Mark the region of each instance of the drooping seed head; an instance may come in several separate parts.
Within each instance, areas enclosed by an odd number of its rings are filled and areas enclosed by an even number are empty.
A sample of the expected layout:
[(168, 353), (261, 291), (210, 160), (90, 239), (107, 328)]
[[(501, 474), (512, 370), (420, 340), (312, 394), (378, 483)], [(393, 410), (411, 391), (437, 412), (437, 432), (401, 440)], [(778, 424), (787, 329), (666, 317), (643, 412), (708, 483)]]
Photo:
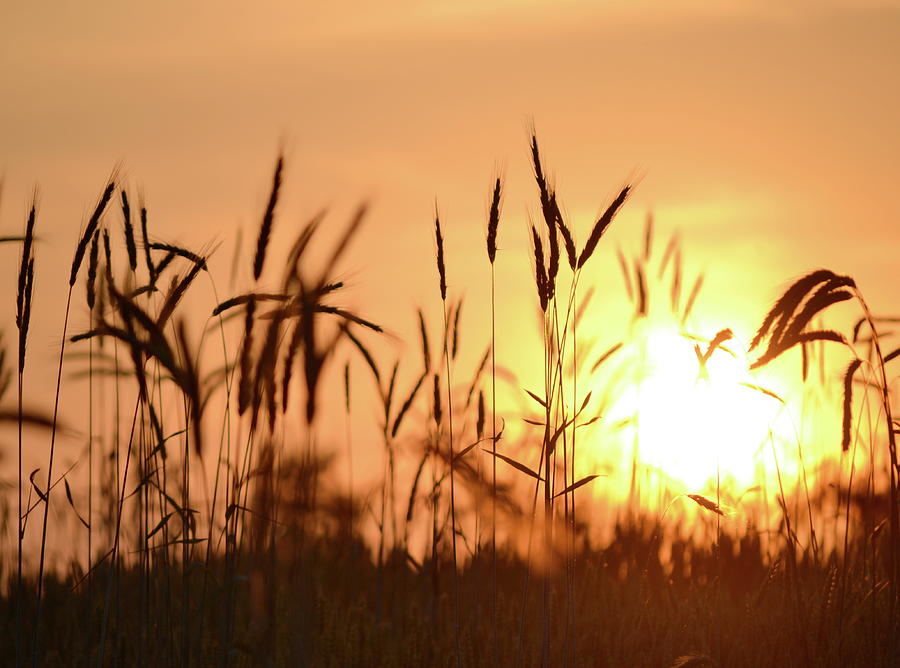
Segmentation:
[(487, 252), (490, 263), (494, 264), (497, 249), (496, 242), (500, 215), (502, 186), (501, 179), (498, 175), (495, 182), (488, 219), (487, 234)]
[(555, 192), (548, 184), (542, 168), (536, 136), (533, 132), (531, 146), (533, 166), (538, 187), (542, 213), (548, 232), (548, 239), (550, 250), (546, 287), (548, 299), (552, 299), (555, 291), (555, 285), (559, 264), (559, 248), (556, 233), (558, 210)]
[[(205, 258), (190, 250), (176, 245), (159, 242), (154, 242), (150, 244), (150, 249), (164, 251), (189, 260), (200, 267), (202, 270), (206, 271), (207, 267)], [(157, 275), (161, 274), (163, 266), (162, 263), (157, 267)]]
[(592, 255), (601, 237), (609, 226), (618, 211), (624, 203), (630, 192), (631, 186), (625, 185), (619, 194), (600, 217), (595, 224), (587, 241), (579, 257), (577, 267), (580, 269)]
[[(812, 272), (799, 279), (788, 288), (766, 315), (764, 321), (751, 341), (749, 351), (754, 350), (770, 332), (774, 325), (776, 333), (783, 330), (791, 316), (800, 305), (805, 297), (819, 284), (826, 282), (837, 276), (828, 269), (820, 269)], [(778, 338), (777, 334), (773, 334), (773, 338)]]
[(426, 325), (423, 313), (421, 309), (418, 309), (418, 317), (420, 333), (422, 344), (422, 348), (424, 369), (424, 373), (430, 372), (431, 364), (430, 347)]
[(702, 495), (696, 494), (687, 494), (686, 496), (694, 501), (700, 506), (705, 509), (716, 514), (721, 515), (725, 514), (717, 503)]
[(570, 269), (574, 272), (577, 267), (577, 255), (574, 240), (571, 232), (563, 219), (557, 203), (555, 194), (554, 193), (552, 203), (555, 214), (556, 223), (563, 238), (564, 246), (566, 251), (567, 259)]
[(447, 286), (446, 281), (446, 273), (444, 257), (444, 250), (443, 239), (439, 217), (436, 211), (435, 217), (436, 258), (440, 285), (440, 292), (442, 301), (446, 301)]
[(835, 275), (813, 293), (799, 311), (793, 317), (788, 325), (785, 317), (773, 331), (773, 338), (777, 336), (780, 341), (786, 341), (797, 337), (806, 325), (810, 323), (815, 316), (830, 305), (852, 299), (852, 293), (842, 288), (855, 287), (855, 283), (851, 277)]
[(108, 290), (114, 290), (114, 283), (112, 271), (111, 253), (110, 241), (108, 231), (105, 227), (102, 231), (102, 235), (104, 248), (105, 266), (105, 274)]
[(393, 427), (391, 429), (391, 437), (395, 438), (405, 417), (408, 413), (419, 391), (427, 377), (427, 371), (419, 376), (416, 382), (398, 411), (394, 419)]
[(485, 421), (485, 403), (483, 391), (479, 391), (478, 400), (478, 409), (476, 427), (476, 433), (479, 440), (483, 438)]
[[(151, 285), (155, 285), (159, 278), (173, 261), (178, 257), (178, 253), (173, 250), (169, 250), (159, 263), (155, 265), (153, 280)], [(151, 244), (153, 247), (155, 244)]]
[(542, 206), (542, 211), (546, 211), (546, 206), (550, 200), (546, 179), (542, 168), (536, 134), (532, 133), (531, 144), (531, 150), (533, 166), (535, 173), (535, 179), (539, 189), (539, 193)]
[(34, 274), (34, 259), (32, 256), (27, 263), (25, 287), (22, 322), (20, 330), (19, 343), (19, 350), (18, 369), (20, 373), (24, 372), (26, 345), (28, 332), (30, 321)]
[(179, 279), (173, 276), (172, 286), (169, 291), (161, 308), (157, 320), (158, 327), (163, 327), (171, 316), (190, 285), (198, 275), (203, 265), (200, 263), (195, 263), (183, 278)]
[(99, 250), (99, 230), (97, 230), (92, 237), (89, 258), (88, 272), (86, 290), (87, 291), (86, 298), (89, 310), (93, 310), (95, 304), (96, 290), (96, 284)]
[(441, 397), (440, 376), (436, 372), (433, 376), (433, 386), (434, 390), (433, 395), (433, 411), (435, 423), (440, 427), (442, 419)]
[(643, 317), (647, 315), (648, 311), (647, 301), (648, 295), (644, 270), (643, 265), (639, 260), (635, 260), (634, 264), (635, 276), (635, 283), (637, 290), (637, 294), (636, 313), (637, 317)]
[(124, 233), (130, 268), (135, 272), (137, 265), (137, 253), (133, 227), (131, 219), (131, 211), (129, 202), (125, 190), (121, 190), (121, 197), (124, 226)]
[(845, 372), (843, 380), (844, 389), (842, 406), (843, 410), (842, 431), (842, 451), (846, 453), (849, 449), (851, 441), (852, 415), (852, 398), (853, 376), (862, 363), (862, 359), (855, 359), (850, 364)]
[(88, 244), (99, 224), (99, 220), (103, 213), (111, 198), (115, 188), (115, 181), (111, 179), (104, 190), (96, 207), (90, 218), (87, 226), (77, 246), (71, 269), (69, 281), (69, 286), (73, 287), (76, 281), (78, 272), (84, 257)]
[(548, 302), (547, 281), (544, 265), (544, 258), (542, 242), (539, 234), (533, 224), (531, 228), (534, 251), (536, 285), (542, 311), (546, 312)]
[(141, 206), (140, 215), (141, 228), (145, 259), (148, 271), (150, 285), (155, 284), (156, 280), (156, 272), (150, 250), (150, 246), (148, 234), (147, 210), (145, 206)]
[(273, 222), (274, 218), (275, 208), (277, 204), (281, 185), (283, 164), (283, 156), (279, 156), (277, 160), (273, 177), (273, 181), (272, 188), (265, 212), (261, 224), (253, 267), (253, 273), (255, 281), (259, 279), (262, 271)]
[(456, 307), (453, 320), (453, 331), (451, 341), (451, 359), (455, 360), (457, 355), (459, 345), (460, 333), (460, 314), (463, 303), (462, 297), (460, 298)]
[(349, 415), (351, 407), (350, 378), (350, 364), (349, 360), (345, 363), (344, 370), (344, 387), (345, 409), (347, 414)]
[(256, 302), (253, 298), (246, 303), (244, 334), (240, 360), (240, 372), (238, 399), (238, 410), (241, 415), (245, 412), (251, 400), (253, 383), (252, 374), (252, 354), (253, 342), (252, 335)]
[(33, 240), (34, 228), (36, 217), (36, 205), (37, 194), (35, 193), (26, 223), (26, 228), (23, 242), (21, 263), (18, 278), (17, 300), (16, 323), (17, 327), (21, 330), (23, 323), (24, 311), (24, 307), (26, 299), (27, 277), (28, 264), (33, 256)]
[(548, 260), (546, 288), (548, 301), (553, 299), (555, 295), (556, 281), (559, 269), (560, 253), (557, 232), (557, 228), (555, 216), (548, 221), (547, 225), (549, 248), (549, 256)]

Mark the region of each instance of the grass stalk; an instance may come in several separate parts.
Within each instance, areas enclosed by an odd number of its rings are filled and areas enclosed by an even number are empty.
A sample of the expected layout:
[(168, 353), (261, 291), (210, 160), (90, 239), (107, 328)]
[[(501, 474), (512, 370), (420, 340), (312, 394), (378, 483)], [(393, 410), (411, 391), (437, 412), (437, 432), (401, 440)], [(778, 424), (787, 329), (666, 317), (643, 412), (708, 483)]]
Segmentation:
[(451, 545), (452, 549), (455, 608), (454, 626), (455, 632), (456, 662), (458, 668), (462, 661), (461, 651), (460, 624), (461, 606), (460, 602), (459, 571), (457, 548), (457, 531), (455, 483), (455, 460), (453, 422), (452, 383), (450, 356), (448, 341), (448, 326), (446, 270), (444, 260), (444, 249), (439, 216), (435, 213), (435, 232), (437, 253), (436, 257), (439, 276), (443, 318), (444, 334), (444, 355), (446, 367), (448, 411), (447, 409), (450, 482)]
[(42, 523), (41, 540), (36, 598), (36, 609), (35, 622), (33, 630), (33, 656), (32, 663), (33, 667), (40, 665), (40, 636), (42, 605), (42, 594), (44, 575), (46, 544), (52, 477), (58, 421), (59, 398), (61, 386), (64, 355), (72, 291), (72, 285), (70, 285), (66, 303), (57, 375), (52, 424), (46, 489), (44, 495), (44, 510)]
[(16, 574), (16, 667), (20, 668), (24, 660), (23, 635), (22, 631), (23, 619), (23, 546), (24, 534), (22, 497), (23, 493), (23, 466), (22, 462), (23, 446), (23, 391), (28, 329), (30, 323), (34, 269), (33, 235), (36, 218), (36, 205), (37, 193), (35, 192), (31, 209), (27, 219), (18, 280), (16, 322), (18, 333), (17, 378), (17, 463), (18, 467), (17, 484), (18, 499), (17, 508), (17, 551)]

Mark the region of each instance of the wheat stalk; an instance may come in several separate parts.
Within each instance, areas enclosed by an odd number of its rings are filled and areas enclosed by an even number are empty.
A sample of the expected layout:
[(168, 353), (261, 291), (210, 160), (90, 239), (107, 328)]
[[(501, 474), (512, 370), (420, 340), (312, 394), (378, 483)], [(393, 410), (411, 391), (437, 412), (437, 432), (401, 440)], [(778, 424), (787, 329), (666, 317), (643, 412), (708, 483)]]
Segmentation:
[(455, 608), (455, 627), (456, 661), (457, 667), (461, 666), (460, 609), (459, 580), (457, 550), (457, 529), (455, 495), (455, 468), (453, 434), (452, 388), (450, 364), (450, 357), (447, 340), (448, 325), (447, 304), (447, 288), (443, 238), (439, 216), (436, 210), (435, 215), (436, 260), (439, 277), (439, 286), (443, 310), (444, 332), (444, 356), (446, 365), (447, 383), (448, 417), (448, 429), (450, 481), (451, 497), (450, 501), (451, 511), (451, 539), (454, 574)]
[(282, 180), (283, 156), (279, 156), (276, 162), (270, 196), (261, 223), (253, 265), (253, 274), (254, 280), (258, 280), (261, 275), (274, 219), (275, 210), (278, 200)]
[(99, 200), (77, 245), (70, 272), (69, 283), (60, 348), (51, 432), (48, 468), (44, 505), (36, 598), (37, 604), (33, 634), (33, 649), (32, 665), (37, 666), (40, 650), (40, 635), (46, 542), (54, 458), (58, 420), (59, 397), (60, 393), (67, 329), (72, 292), (84, 255), (115, 188), (115, 179), (110, 179)]
[(37, 205), (37, 191), (35, 190), (26, 223), (21, 262), (18, 277), (16, 323), (18, 331), (17, 398), (17, 461), (18, 467), (17, 486), (18, 490), (17, 521), (16, 609), (16, 665), (21, 667), (24, 657), (24, 650), (22, 646), (22, 606), (24, 593), (23, 588), (23, 538), (24, 540), (22, 485), (23, 474), (22, 463), (23, 390), (26, 355), (27, 335), (30, 322), (34, 272), (34, 252), (33, 247)]

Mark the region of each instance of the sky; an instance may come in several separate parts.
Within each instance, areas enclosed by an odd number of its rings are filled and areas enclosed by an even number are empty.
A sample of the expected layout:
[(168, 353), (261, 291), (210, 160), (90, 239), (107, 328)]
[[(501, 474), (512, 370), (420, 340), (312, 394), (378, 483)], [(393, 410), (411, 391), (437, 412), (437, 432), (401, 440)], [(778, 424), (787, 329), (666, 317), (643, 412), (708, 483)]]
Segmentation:
[[(211, 262), (219, 296), (251, 288), (249, 252), (232, 284), (228, 275), (238, 229), (249, 248), (264, 208), (276, 155), (286, 156), (285, 186), (273, 237), (273, 256), (283, 255), (305, 220), (324, 208), (329, 214), (319, 249), (325, 249), (361, 201), (370, 204), (365, 226), (336, 273), (350, 285), (345, 304), (386, 326), (392, 335), (373, 345), (390, 355), (417, 355), (414, 308), (421, 305), (434, 324), (440, 319), (432, 230), (435, 203), (444, 221), (451, 295), (466, 295), (466, 317), (478, 322), (487, 317), (484, 227), (492, 179), (500, 172), (507, 179), (497, 261), (498, 321), (517, 336), (503, 345), (509, 356), (522, 354), (518, 332), (534, 329), (535, 295), (519, 288), (532, 279), (527, 220), (540, 214), (528, 153), (528, 135), (534, 127), (568, 219), (583, 241), (597, 215), (626, 182), (637, 187), (602, 245), (591, 271), (601, 287), (598, 311), (622, 309), (614, 249), (637, 252), (646, 215), (652, 212), (658, 236), (680, 235), (690, 271), (707, 274), (702, 313), (707, 335), (727, 325), (746, 338), (789, 280), (820, 265), (855, 277), (875, 312), (897, 314), (900, 150), (900, 4), (893, 2), (606, 2), (424, 2), (393, 0), (371, 3), (94, 2), (4, 3), (0, 8), (0, 167), (4, 185), (0, 214), (2, 235), (20, 231), (34, 186), (40, 191), (35, 309), (27, 396), (37, 403), (53, 381), (66, 276), (74, 243), (105, 181), (114, 169), (147, 203), (154, 237), (196, 248), (219, 247)], [(10, 280), (4, 315), (6, 341), (13, 340), (13, 289), (17, 252), (0, 248)], [(205, 317), (214, 297), (208, 290), (196, 308)], [(477, 357), (487, 339), (466, 345), (469, 358)], [(87, 322), (81, 305), (72, 317), (76, 328)], [(269, 288), (279, 279), (273, 270), (262, 279)]]
[[(508, 177), (506, 243), (511, 252), (525, 246), (524, 213), (536, 210), (525, 139), (533, 121), (567, 209), (586, 231), (598, 209), (630, 178), (642, 179), (629, 208), (638, 219), (652, 209), (661, 228), (680, 229), (691, 246), (713, 246), (774, 264), (763, 289), (814, 264), (826, 264), (871, 284), (888, 282), (900, 206), (891, 195), (897, 176), (900, 47), (896, 39), (900, 6), (874, 3), (802, 3), (788, 10), (779, 3), (641, 3), (330, 3), (308, 8), (297, 3), (155, 3), (151, 6), (98, 2), (5, 6), (0, 51), (0, 165), (6, 182), (2, 218), (5, 230), (19, 225), (33, 184), (41, 186), (42, 223), (53, 251), (66, 249), (114, 165), (146, 196), (158, 234), (202, 244), (259, 219), (275, 154), (284, 146), (288, 160), (283, 230), (288, 238), (290, 222), (326, 206), (345, 211), (364, 198), (373, 204), (366, 242), (383, 235), (401, 239), (398, 251), (428, 250), (427, 222), (436, 197), (451, 228), (448, 237), (466, 249), (482, 221), (491, 176), (500, 167)], [(403, 264), (387, 256), (380, 262), (350, 265), (394, 284), (406, 284)]]

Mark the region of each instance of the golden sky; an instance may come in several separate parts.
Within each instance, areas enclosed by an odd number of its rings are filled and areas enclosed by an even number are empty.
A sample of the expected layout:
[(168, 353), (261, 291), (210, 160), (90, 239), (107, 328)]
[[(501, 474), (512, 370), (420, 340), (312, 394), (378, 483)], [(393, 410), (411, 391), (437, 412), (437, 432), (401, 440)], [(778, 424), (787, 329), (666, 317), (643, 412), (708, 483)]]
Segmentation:
[(370, 232), (389, 230), (414, 248), (426, 241), (425, 224), (435, 195), (446, 210), (449, 224), (478, 225), (493, 167), (504, 166), (509, 178), (507, 222), (519, 245), (525, 206), (534, 206), (525, 141), (527, 124), (534, 119), (567, 207), (584, 224), (624, 180), (637, 173), (644, 177), (629, 210), (655, 209), (660, 226), (683, 229), (689, 244), (753, 245), (773, 260), (785, 254), (793, 273), (816, 263), (834, 264), (874, 282), (898, 240), (897, 165), (900, 107), (900, 7), (891, 2), (805, 2), (788, 9), (775, 2), (647, 2), (467, 2), (291, 3), (164, 2), (141, 5), (107, 2), (6, 5), (0, 25), (0, 163), (7, 181), (2, 223), (15, 226), (32, 183), (41, 184), (44, 230), (74, 230), (113, 165), (121, 163), (130, 180), (145, 191), (160, 234), (188, 235), (202, 241), (239, 223), (256, 223), (273, 157), (282, 141), (287, 146), (289, 211), (301, 214), (371, 196), (375, 205)]
[[(900, 122), (900, 5), (893, 2), (655, 2), (428, 2), (400, 1), (321, 3), (271, 2), (4, 3), (0, 18), (0, 164), (5, 181), (0, 221), (4, 235), (20, 230), (33, 184), (41, 190), (32, 388), (52, 379), (63, 288), (79, 227), (116, 164), (135, 191), (145, 193), (155, 236), (197, 248), (224, 242), (213, 262), (222, 298), (237, 228), (251, 244), (268, 192), (272, 165), (281, 146), (287, 154), (285, 195), (276, 221), (275, 243), (289, 244), (302, 221), (327, 206), (336, 230), (359, 200), (373, 204), (367, 224), (340, 271), (352, 285), (352, 306), (405, 337), (414, 331), (413, 307), (423, 305), (434, 323), (439, 317), (431, 225), (435, 197), (445, 222), (451, 292), (467, 295), (467, 318), (486, 317), (483, 229), (491, 179), (501, 169), (508, 180), (497, 267), (499, 294), (531, 280), (526, 217), (539, 211), (526, 146), (532, 121), (569, 217), (584, 240), (595, 215), (628, 180), (639, 179), (638, 187), (598, 253), (596, 275), (616, 278), (615, 247), (637, 248), (646, 212), (653, 211), (660, 234), (680, 231), (691, 271), (706, 270), (710, 313), (745, 336), (786, 281), (819, 265), (855, 276), (876, 311), (897, 313), (900, 237)], [(500, 304), (499, 318), (511, 328), (533, 321), (533, 293)], [(12, 290), (3, 309), (7, 341), (12, 340)], [(16, 252), (2, 249), (12, 287)], [(249, 288), (248, 254), (235, 290)], [(75, 328), (85, 324), (84, 308), (74, 315)], [(384, 346), (404, 350), (393, 338)]]

